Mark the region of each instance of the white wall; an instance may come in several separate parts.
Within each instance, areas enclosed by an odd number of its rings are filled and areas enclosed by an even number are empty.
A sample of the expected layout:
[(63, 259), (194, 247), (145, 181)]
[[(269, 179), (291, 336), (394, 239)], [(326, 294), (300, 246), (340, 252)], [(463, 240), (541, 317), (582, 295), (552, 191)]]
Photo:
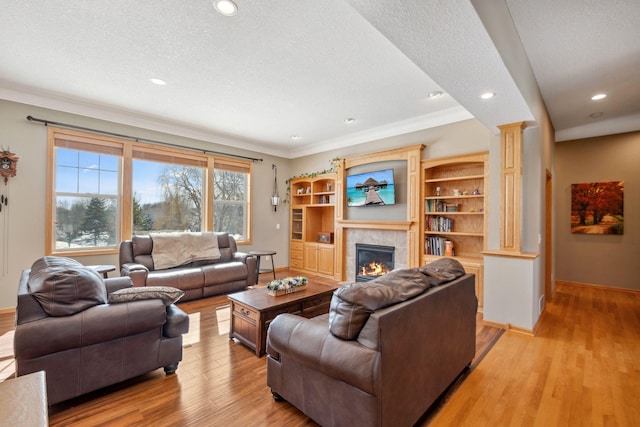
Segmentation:
[(497, 323), (511, 325), (532, 332), (540, 314), (538, 304), (539, 297), (536, 289), (532, 284), (537, 282), (541, 261), (539, 257), (530, 259), (494, 256), (486, 256), (484, 260), (485, 276), (485, 284), (489, 283), (490, 287), (485, 285), (484, 296), (484, 319)]

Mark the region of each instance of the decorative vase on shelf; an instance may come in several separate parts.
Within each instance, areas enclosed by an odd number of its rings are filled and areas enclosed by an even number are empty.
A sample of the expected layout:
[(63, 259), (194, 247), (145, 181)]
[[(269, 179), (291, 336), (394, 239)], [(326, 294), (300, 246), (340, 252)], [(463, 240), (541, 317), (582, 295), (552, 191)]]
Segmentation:
[(453, 242), (449, 240), (446, 240), (445, 243), (445, 256), (450, 257), (454, 256), (453, 255)]

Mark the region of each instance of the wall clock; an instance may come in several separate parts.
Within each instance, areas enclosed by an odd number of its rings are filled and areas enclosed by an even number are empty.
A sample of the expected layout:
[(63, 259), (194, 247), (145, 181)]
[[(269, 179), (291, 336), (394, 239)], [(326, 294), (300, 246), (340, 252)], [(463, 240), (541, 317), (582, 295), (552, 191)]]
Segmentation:
[(4, 181), (6, 186), (9, 177), (16, 176), (17, 168), (17, 163), (19, 159), (15, 154), (10, 152), (7, 150), (2, 150), (0, 153), (0, 176), (4, 177)]

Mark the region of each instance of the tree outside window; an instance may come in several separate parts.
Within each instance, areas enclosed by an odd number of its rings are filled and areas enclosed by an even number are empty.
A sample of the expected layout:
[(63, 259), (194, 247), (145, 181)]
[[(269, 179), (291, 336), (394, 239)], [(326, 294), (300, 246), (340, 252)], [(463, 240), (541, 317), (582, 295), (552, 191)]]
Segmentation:
[(220, 169), (214, 169), (214, 231), (227, 232), (232, 235), (238, 241), (243, 241), (248, 240), (247, 231), (247, 208), (248, 182), (249, 174), (245, 172)]
[(175, 165), (158, 162), (142, 160), (133, 160), (133, 234), (147, 234), (151, 232), (184, 231), (202, 231), (203, 197), (203, 181), (204, 169), (200, 167)]
[(119, 156), (88, 152), (64, 148), (56, 148), (56, 178), (55, 247), (59, 250), (116, 246), (118, 237), (118, 204)]

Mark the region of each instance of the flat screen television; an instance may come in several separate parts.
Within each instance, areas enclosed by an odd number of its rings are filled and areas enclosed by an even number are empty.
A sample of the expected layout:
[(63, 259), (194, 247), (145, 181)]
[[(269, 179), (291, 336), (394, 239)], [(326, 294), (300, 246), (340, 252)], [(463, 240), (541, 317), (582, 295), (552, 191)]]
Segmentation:
[(378, 206), (391, 205), (395, 204), (395, 194), (393, 169), (382, 170), (350, 175), (346, 176), (347, 198), (347, 207), (364, 206)]

